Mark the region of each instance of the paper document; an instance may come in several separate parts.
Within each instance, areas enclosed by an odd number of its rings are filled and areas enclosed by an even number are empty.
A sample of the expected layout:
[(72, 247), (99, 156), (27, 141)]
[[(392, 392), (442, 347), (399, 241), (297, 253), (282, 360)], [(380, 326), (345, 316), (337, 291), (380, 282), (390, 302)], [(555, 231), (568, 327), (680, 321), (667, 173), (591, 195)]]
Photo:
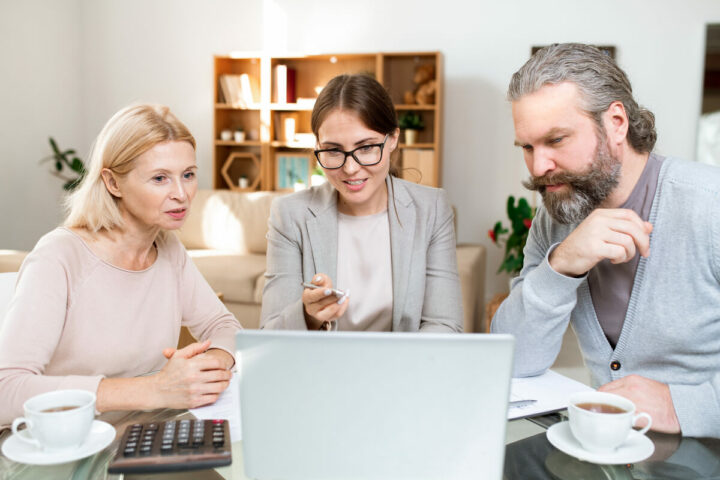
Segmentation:
[(233, 443), (242, 439), (241, 429), (240, 405), (238, 375), (234, 372), (232, 378), (228, 387), (219, 397), (215, 403), (210, 405), (189, 410), (196, 418), (205, 420), (218, 419), (228, 419), (229, 425), (231, 440)]
[(511, 384), (510, 402), (516, 402), (526, 400), (536, 400), (534, 402), (515, 407), (511, 405), (508, 409), (508, 419), (515, 419), (544, 414), (567, 408), (569, 397), (576, 392), (592, 391), (592, 388), (579, 382), (564, 376), (549, 369), (545, 374), (533, 377), (513, 378)]

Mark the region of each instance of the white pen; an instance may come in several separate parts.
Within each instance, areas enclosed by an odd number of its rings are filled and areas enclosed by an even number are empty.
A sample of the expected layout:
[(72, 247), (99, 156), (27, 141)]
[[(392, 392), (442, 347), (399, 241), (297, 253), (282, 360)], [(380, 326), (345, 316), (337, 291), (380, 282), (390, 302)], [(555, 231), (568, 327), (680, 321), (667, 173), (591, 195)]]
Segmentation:
[[(302, 281), (301, 285), (306, 288), (314, 289), (323, 288), (327, 288), (320, 285), (316, 285), (311, 283), (303, 282)], [(346, 293), (340, 290), (336, 289), (328, 289), (338, 297), (343, 297), (347, 294)]]

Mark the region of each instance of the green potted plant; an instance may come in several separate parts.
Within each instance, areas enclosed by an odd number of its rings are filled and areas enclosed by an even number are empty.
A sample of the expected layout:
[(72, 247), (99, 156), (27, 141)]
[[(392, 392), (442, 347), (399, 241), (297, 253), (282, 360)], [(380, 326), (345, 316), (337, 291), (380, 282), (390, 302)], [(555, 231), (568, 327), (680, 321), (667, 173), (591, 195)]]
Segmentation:
[[(61, 151), (57, 145), (56, 141), (50, 136), (49, 141), (53, 153), (45, 158), (41, 159), (40, 163), (51, 160), (54, 161), (54, 170), (52, 173), (65, 181), (63, 189), (70, 192), (74, 190), (79, 185), (86, 173), (84, 164), (80, 158), (76, 156), (76, 151), (72, 149)], [(68, 176), (62, 173), (65, 168), (69, 170), (72, 176)]]
[(488, 235), (493, 242), (500, 247), (504, 246), (504, 253), (503, 260), (498, 270), (499, 273), (504, 271), (510, 273), (513, 277), (518, 275), (522, 268), (524, 260), (523, 250), (527, 240), (529, 231), (535, 214), (535, 209), (531, 207), (526, 199), (521, 197), (516, 202), (515, 197), (511, 195), (507, 201), (507, 215), (510, 223), (509, 228), (506, 228), (502, 221), (496, 222), (493, 228), (488, 231)]
[(404, 131), (405, 139), (405, 143), (408, 145), (412, 145), (416, 142), (417, 136), (417, 132), (424, 128), (424, 123), (421, 116), (416, 112), (410, 110), (399, 115), (398, 122), (400, 128)]

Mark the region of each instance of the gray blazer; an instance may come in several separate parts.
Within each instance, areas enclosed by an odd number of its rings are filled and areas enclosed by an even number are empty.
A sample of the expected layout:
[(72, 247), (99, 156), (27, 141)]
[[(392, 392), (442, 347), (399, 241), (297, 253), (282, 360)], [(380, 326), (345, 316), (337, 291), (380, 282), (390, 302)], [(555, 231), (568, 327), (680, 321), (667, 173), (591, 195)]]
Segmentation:
[[(457, 268), (456, 248), (452, 210), (443, 190), (419, 185), (388, 176), (388, 212), (391, 247), (393, 294), (392, 331), (407, 331), (461, 332), (463, 319), (461, 290)], [(306, 328), (302, 299), (302, 281), (310, 281), (316, 273), (326, 273), (336, 285), (338, 234), (337, 211), (337, 191), (327, 183), (320, 186), (275, 199), (272, 204), (268, 231), (267, 264), (261, 314), (261, 328), (302, 330)]]

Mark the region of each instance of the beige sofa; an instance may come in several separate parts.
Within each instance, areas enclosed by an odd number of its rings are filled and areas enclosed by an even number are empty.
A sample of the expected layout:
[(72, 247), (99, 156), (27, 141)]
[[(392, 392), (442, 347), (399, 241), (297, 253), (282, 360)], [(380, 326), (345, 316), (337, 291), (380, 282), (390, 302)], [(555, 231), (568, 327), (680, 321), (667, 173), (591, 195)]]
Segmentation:
[[(222, 295), (223, 301), (245, 328), (257, 328), (259, 323), (265, 267), (267, 222), (272, 200), (283, 193), (273, 192), (258, 192), (244, 193), (225, 190), (198, 190), (190, 214), (178, 235), (198, 268), (213, 288)], [(485, 248), (481, 245), (457, 245), (457, 255), (465, 315), (463, 328), (467, 332), (480, 332), (483, 328), (484, 304)], [(4, 257), (0, 253), (0, 271), (14, 271), (18, 269), (26, 252), (10, 252)]]

